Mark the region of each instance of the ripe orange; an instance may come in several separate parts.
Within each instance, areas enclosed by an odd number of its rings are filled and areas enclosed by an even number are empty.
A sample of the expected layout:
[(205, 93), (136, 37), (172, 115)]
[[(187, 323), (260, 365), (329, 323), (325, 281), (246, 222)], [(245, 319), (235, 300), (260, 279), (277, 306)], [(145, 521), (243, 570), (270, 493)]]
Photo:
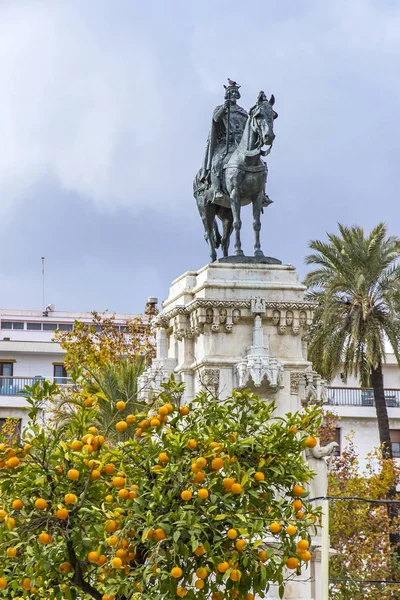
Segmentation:
[(7, 525), (9, 529), (13, 529), (16, 525), (16, 520), (12, 517), (7, 517), (6, 521), (6, 525)]
[(84, 447), (85, 451), (86, 449), (87, 454), (91, 454), (94, 450), (94, 449), (93, 445), (89, 444), (85, 444)]
[(155, 541), (160, 541), (166, 539), (166, 536), (164, 531), (162, 528), (158, 528), (154, 531), (153, 535), (153, 539), (157, 540)]
[(265, 550), (261, 550), (258, 552), (258, 556), (259, 558), (262, 562), (266, 562), (268, 560), (267, 551)]
[(196, 459), (195, 463), (200, 469), (206, 466), (207, 462), (207, 461), (204, 457), (200, 457)]
[(113, 487), (120, 488), (122, 488), (125, 484), (125, 478), (121, 477), (115, 477), (112, 481), (112, 483)]
[(122, 559), (122, 560), (126, 558), (127, 554), (127, 551), (125, 549), (121, 548), (117, 550), (115, 556), (118, 558)]
[(74, 440), (71, 444), (71, 449), (75, 451), (79, 451), (82, 449), (83, 445), (81, 441), (79, 440)]
[(205, 587), (205, 583), (202, 579), (198, 579), (195, 581), (195, 585), (196, 589), (200, 590), (204, 588)]
[(203, 579), (207, 578), (208, 574), (208, 570), (204, 567), (200, 567), (196, 570), (196, 574), (199, 579)]
[(117, 524), (115, 520), (109, 520), (105, 522), (105, 529), (107, 533), (114, 533), (117, 529)]
[(290, 557), (286, 562), (286, 567), (289, 569), (297, 569), (297, 568), (299, 564), (299, 560), (298, 559), (294, 557)]
[(129, 490), (123, 488), (118, 491), (118, 497), (121, 499), (127, 499), (129, 496)]
[(310, 448), (314, 448), (317, 444), (317, 440), (314, 436), (310, 436), (306, 438), (305, 443), (306, 447)]
[(97, 565), (101, 567), (102, 566), (107, 562), (107, 557), (104, 555), (100, 555), (98, 561), (97, 560)]
[(304, 551), (308, 550), (309, 546), (309, 542), (307, 540), (301, 539), (297, 544), (298, 549), (302, 551)]
[(236, 542), (235, 546), (238, 551), (242, 551), (246, 545), (246, 541), (244, 539), (240, 539)]
[(174, 406), (170, 403), (168, 403), (164, 406), (167, 408), (168, 412), (169, 413), (173, 412), (174, 408)]
[(256, 472), (254, 475), (254, 477), (255, 481), (260, 482), (265, 480), (265, 476), (264, 473), (260, 472)]
[(304, 511), (298, 511), (296, 515), (296, 519), (299, 520), (303, 519), (305, 514)]
[(110, 464), (106, 464), (103, 469), (104, 472), (108, 475), (113, 475), (116, 469), (115, 465), (111, 463)]
[(7, 459), (6, 465), (11, 468), (16, 468), (19, 464), (20, 463), (19, 459), (15, 456), (13, 457), (11, 457), (8, 461)]
[(90, 551), (88, 555), (88, 561), (91, 563), (97, 563), (99, 559), (99, 555), (97, 552), (93, 551)]
[(230, 579), (235, 582), (240, 580), (241, 576), (241, 571), (238, 569), (233, 569), (230, 574)]
[(294, 502), (293, 500), (292, 506), (295, 511), (300, 511), (303, 506), (302, 501), (300, 500), (295, 500)]
[(192, 492), (189, 490), (184, 490), (181, 494), (181, 499), (185, 501), (190, 501), (192, 498)]
[(303, 486), (299, 485), (295, 485), (293, 488), (292, 492), (294, 496), (298, 497), (302, 496), (305, 492), (305, 490)]
[(231, 488), (231, 492), (234, 494), (239, 494), (241, 493), (243, 488), (242, 487), (240, 484), (236, 483), (234, 483)]
[(98, 433), (98, 429), (96, 427), (92, 426), (90, 428), (89, 426), (88, 432), (93, 435), (97, 435)]
[(31, 580), (28, 578), (24, 578), (22, 582), (22, 588), (27, 591), (29, 591), (31, 588)]
[(72, 565), (68, 562), (64, 562), (60, 564), (59, 570), (62, 572), (68, 573), (72, 571)]
[(89, 397), (85, 399), (84, 403), (86, 407), (92, 407), (93, 405), (93, 399), (90, 397)]
[(276, 522), (272, 522), (269, 527), (271, 533), (280, 533), (282, 530), (282, 526), (280, 523)]
[(286, 533), (291, 536), (295, 535), (297, 531), (297, 530), (296, 526), (292, 525), (288, 525), (290, 526), (286, 527)]
[(148, 420), (146, 419), (144, 420), (143, 420), (139, 423), (139, 427), (144, 430), (149, 428), (150, 424)]
[(159, 408), (158, 411), (161, 416), (165, 416), (168, 415), (168, 411), (169, 413), (167, 406), (163, 406)]
[(209, 494), (208, 490), (206, 488), (202, 488), (198, 490), (198, 496), (200, 499), (204, 499), (208, 498)]
[(129, 492), (129, 500), (133, 500), (138, 497), (138, 495), (136, 491), (132, 490), (130, 491)]
[(6, 552), (7, 557), (10, 558), (14, 558), (17, 554), (17, 549), (14, 547), (9, 547)]
[(12, 503), (12, 509), (18, 511), (19, 511), (23, 508), (24, 504), (20, 499), (15, 499)]
[(308, 562), (311, 558), (312, 556), (310, 552), (306, 550), (304, 551), (298, 552), (298, 554), (300, 557), (304, 562)]
[(247, 593), (245, 597), (245, 600), (254, 600), (255, 597), (254, 594), (251, 593)]
[(185, 597), (187, 594), (187, 589), (186, 589), (182, 587), (178, 587), (176, 593), (177, 596), (181, 598)]
[(206, 551), (204, 546), (203, 545), (199, 545), (194, 552), (195, 555), (198, 556), (202, 556)]
[(115, 427), (117, 431), (121, 433), (126, 431), (126, 430), (128, 426), (127, 422), (122, 420), (117, 423)]
[(212, 469), (216, 470), (220, 470), (223, 467), (224, 463), (223, 459), (219, 457), (216, 458), (211, 461), (211, 465)]
[(196, 473), (193, 479), (196, 483), (200, 483), (204, 481), (206, 477), (206, 474), (202, 471), (200, 471)]
[(115, 596), (114, 594), (110, 595), (109, 594), (105, 594), (102, 596), (102, 600), (115, 600)]
[(42, 498), (38, 498), (35, 502), (35, 507), (38, 509), (46, 509), (48, 508), (48, 504), (46, 500)]
[(167, 463), (169, 460), (168, 454), (165, 452), (161, 452), (158, 457), (159, 462), (163, 463)]
[(182, 577), (183, 572), (181, 568), (176, 566), (174, 567), (173, 567), (170, 573), (173, 578), (178, 579)]
[(105, 500), (106, 502), (110, 502), (113, 501), (113, 496), (111, 494), (107, 494), (109, 495), (106, 495)]
[(66, 494), (64, 498), (64, 500), (65, 504), (69, 505), (70, 504), (74, 504), (77, 500), (77, 496), (74, 494)]
[(4, 577), (0, 577), (0, 589), (5, 589), (7, 586), (7, 581)]
[(60, 520), (66, 520), (68, 517), (68, 510), (67, 510), (63, 508), (62, 509), (58, 509), (55, 513), (55, 516)]
[(189, 408), (186, 406), (184, 406), (180, 408), (180, 415), (182, 416), (186, 416), (189, 412)]
[(229, 563), (225, 561), (217, 564), (217, 570), (221, 573), (225, 573), (229, 568)]
[(116, 404), (116, 409), (119, 411), (123, 411), (126, 407), (126, 403), (123, 401), (118, 401)]
[(230, 491), (232, 487), (232, 486), (235, 482), (234, 483), (234, 479), (230, 478), (224, 478), (223, 480), (223, 484), (225, 491)]
[(135, 432), (135, 436), (137, 437), (141, 437), (141, 436), (143, 432), (142, 428), (137, 428)]
[(78, 480), (79, 476), (79, 471), (75, 469), (72, 469), (68, 471), (67, 476), (70, 480)]
[(126, 417), (126, 422), (129, 424), (134, 424), (136, 422), (136, 418), (135, 415), (131, 414)]
[(0, 511), (0, 521), (4, 521), (7, 516), (7, 512), (2, 509)]
[(232, 528), (233, 529), (229, 529), (227, 533), (227, 537), (232, 540), (236, 538), (238, 534), (236, 530)]
[(100, 479), (101, 475), (101, 472), (98, 470), (93, 470), (91, 474), (91, 479), (95, 481)]
[(42, 532), (38, 537), (40, 543), (46, 544), (50, 543), (50, 537), (48, 533), (44, 532)]
[(150, 421), (150, 426), (155, 428), (159, 427), (161, 423), (159, 419), (155, 418), (152, 418)]
[(196, 448), (197, 446), (197, 441), (194, 439), (190, 439), (188, 442), (187, 446), (192, 450)]
[(112, 547), (116, 546), (118, 542), (118, 537), (116, 536), (111, 536), (106, 540), (108, 545)]

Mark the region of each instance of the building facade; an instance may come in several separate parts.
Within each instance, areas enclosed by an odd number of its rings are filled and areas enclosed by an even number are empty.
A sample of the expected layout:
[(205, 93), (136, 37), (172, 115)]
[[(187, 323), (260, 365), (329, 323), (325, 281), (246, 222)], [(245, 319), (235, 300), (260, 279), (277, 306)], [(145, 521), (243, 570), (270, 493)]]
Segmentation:
[[(342, 449), (346, 446), (346, 437), (351, 436), (358, 454), (361, 460), (361, 466), (365, 465), (365, 456), (374, 449), (380, 446), (373, 392), (373, 389), (361, 389), (356, 376), (349, 377), (345, 384), (340, 374), (331, 383), (327, 390), (327, 401), (326, 408), (336, 416), (336, 440)], [(400, 369), (393, 353), (388, 353), (383, 371), (385, 395), (390, 425), (393, 453), (396, 458), (400, 458)]]
[[(84, 312), (73, 312), (22, 310), (8, 310), (0, 309), (0, 427), (6, 418), (11, 417), (19, 420), (19, 429), (23, 427), (27, 420), (27, 414), (23, 409), (27, 404), (22, 392), (26, 385), (32, 385), (36, 380), (44, 378), (62, 385), (67, 385), (70, 381), (64, 365), (64, 352), (59, 343), (54, 340), (56, 330), (65, 331), (72, 331), (76, 320), (88, 324), (92, 324), (92, 314)], [(126, 323), (137, 318), (137, 315), (127, 314), (114, 314), (115, 326), (119, 328), (121, 332), (126, 332)], [(158, 299), (150, 298), (146, 307), (156, 304)]]

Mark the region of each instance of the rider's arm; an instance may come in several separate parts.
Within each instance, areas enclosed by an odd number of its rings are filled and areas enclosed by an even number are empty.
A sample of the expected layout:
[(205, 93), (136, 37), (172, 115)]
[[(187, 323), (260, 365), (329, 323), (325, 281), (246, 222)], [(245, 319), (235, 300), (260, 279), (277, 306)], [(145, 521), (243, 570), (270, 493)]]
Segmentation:
[(219, 122), (223, 117), (226, 112), (226, 104), (216, 108), (213, 115), (213, 119), (215, 122)]

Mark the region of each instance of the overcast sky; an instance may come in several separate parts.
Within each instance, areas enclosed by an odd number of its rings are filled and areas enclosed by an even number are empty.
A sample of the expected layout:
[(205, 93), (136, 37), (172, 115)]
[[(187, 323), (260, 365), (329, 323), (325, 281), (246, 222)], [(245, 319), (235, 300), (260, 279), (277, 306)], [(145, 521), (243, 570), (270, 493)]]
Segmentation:
[[(213, 108), (223, 101), (223, 86), (228, 76), (242, 84), (240, 104), (247, 109), (254, 104), (259, 90), (274, 94), (279, 117), (275, 124), (276, 141), (268, 160), (269, 176), (267, 191), (275, 203), (266, 210), (262, 222), (262, 246), (265, 253), (297, 266), (302, 278), (308, 241), (336, 230), (336, 223), (357, 224), (369, 229), (382, 219), (388, 223), (390, 233), (399, 234), (400, 94), (400, 6), (396, 0), (261, 0), (257, 1), (103, 0), (1, 0), (0, 5), (0, 199), (0, 308), (41, 309), (41, 256), (47, 256), (46, 302), (53, 302), (58, 310), (105, 310), (133, 313), (141, 311), (148, 295), (166, 299), (170, 282), (185, 271), (199, 268), (209, 261), (202, 226), (192, 194), (192, 180), (201, 163)], [(245, 253), (252, 254), (251, 208), (243, 209), (243, 239)]]

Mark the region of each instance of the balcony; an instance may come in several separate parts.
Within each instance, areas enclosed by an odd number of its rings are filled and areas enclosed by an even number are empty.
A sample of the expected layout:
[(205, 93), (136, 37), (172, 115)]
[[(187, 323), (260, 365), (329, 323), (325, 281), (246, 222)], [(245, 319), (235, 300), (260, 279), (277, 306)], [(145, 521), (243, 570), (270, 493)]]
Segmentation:
[[(350, 406), (371, 407), (375, 406), (373, 390), (370, 389), (335, 387), (327, 387), (327, 404), (334, 406)], [(400, 389), (385, 389), (384, 391), (387, 408), (393, 408), (400, 407)]]
[[(21, 396), (26, 385), (31, 386), (36, 382), (45, 378), (39, 377), (0, 377), (0, 396)], [(60, 385), (67, 385), (71, 384), (70, 378), (65, 377), (59, 377), (51, 379)]]

